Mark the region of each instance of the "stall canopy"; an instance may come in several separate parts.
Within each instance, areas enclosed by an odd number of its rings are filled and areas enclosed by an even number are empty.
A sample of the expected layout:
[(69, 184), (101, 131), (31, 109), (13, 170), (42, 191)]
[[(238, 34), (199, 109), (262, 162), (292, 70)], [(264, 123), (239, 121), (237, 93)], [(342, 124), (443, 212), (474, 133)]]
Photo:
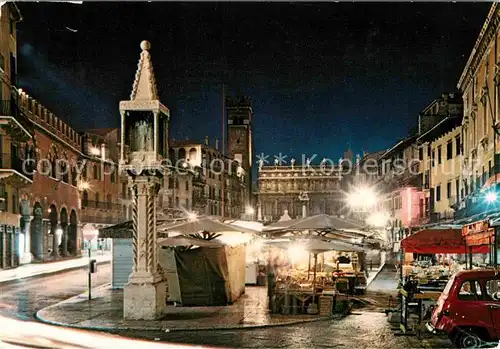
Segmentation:
[(208, 240), (200, 239), (188, 236), (179, 235), (177, 236), (171, 237), (158, 239), (158, 245), (168, 247), (187, 246), (210, 247), (215, 247), (213, 248), (224, 246), (224, 244), (220, 242), (212, 240)]
[(295, 239), (274, 239), (265, 241), (264, 244), (274, 246), (285, 249), (289, 248), (292, 246), (299, 246), (306, 251), (313, 253), (320, 253), (328, 251), (332, 251), (357, 252), (363, 252), (364, 250), (362, 247), (336, 240), (322, 238), (314, 236), (311, 236), (307, 238)]
[(159, 225), (158, 230), (160, 233), (173, 232), (183, 234), (193, 234), (205, 231), (207, 232), (219, 234), (222, 233), (235, 233), (256, 234), (259, 232), (252, 229), (234, 225), (226, 224), (210, 218), (203, 216), (188, 220), (184, 222), (176, 223), (170, 223)]
[[(462, 230), (446, 227), (440, 227), (436, 227), (425, 229), (409, 236), (401, 241), (401, 246), (407, 253), (434, 254), (438, 253), (449, 254), (463, 254), (471, 252), (468, 247), (466, 251), (466, 245), (464, 237), (462, 235)], [(486, 246), (472, 246), (472, 253), (488, 253), (490, 247)]]
[(313, 216), (286, 221), (278, 222), (265, 227), (264, 232), (291, 231), (311, 230), (318, 231), (350, 231), (359, 232), (364, 229), (364, 225), (360, 222), (350, 220), (345, 218), (333, 216), (325, 214), (321, 214)]

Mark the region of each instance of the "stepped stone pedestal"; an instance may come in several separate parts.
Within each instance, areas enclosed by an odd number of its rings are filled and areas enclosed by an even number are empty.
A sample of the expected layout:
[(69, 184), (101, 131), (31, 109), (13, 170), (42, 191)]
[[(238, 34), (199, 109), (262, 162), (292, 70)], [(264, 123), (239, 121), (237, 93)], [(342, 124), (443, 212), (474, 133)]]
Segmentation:
[(166, 281), (159, 281), (155, 283), (135, 284), (131, 283), (127, 284), (124, 289), (124, 318), (132, 320), (157, 320), (162, 318), (166, 312), (167, 286)]

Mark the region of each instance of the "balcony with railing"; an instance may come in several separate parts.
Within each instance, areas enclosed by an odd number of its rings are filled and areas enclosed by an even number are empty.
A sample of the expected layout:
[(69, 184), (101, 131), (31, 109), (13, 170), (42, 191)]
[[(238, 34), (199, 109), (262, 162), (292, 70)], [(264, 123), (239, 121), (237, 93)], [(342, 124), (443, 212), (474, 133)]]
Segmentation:
[(104, 201), (95, 201), (82, 199), (81, 205), (82, 209), (88, 208), (95, 209), (109, 210), (116, 211), (120, 211), (123, 209), (123, 205)]
[(4, 128), (9, 135), (15, 140), (24, 141), (32, 137), (32, 127), (30, 123), (18, 107), (14, 99), (8, 100), (0, 100), (0, 127)]
[(118, 224), (124, 222), (128, 220), (126, 217), (125, 213), (113, 216), (109, 215), (99, 216), (91, 213), (84, 210), (82, 210), (80, 214), (79, 220), (84, 223), (103, 224), (111, 224), (109, 225)]
[(0, 153), (0, 180), (5, 183), (11, 185), (15, 187), (24, 187), (31, 184), (33, 181), (33, 174), (35, 169), (35, 162), (32, 160), (24, 160), (13, 154), (9, 153)]

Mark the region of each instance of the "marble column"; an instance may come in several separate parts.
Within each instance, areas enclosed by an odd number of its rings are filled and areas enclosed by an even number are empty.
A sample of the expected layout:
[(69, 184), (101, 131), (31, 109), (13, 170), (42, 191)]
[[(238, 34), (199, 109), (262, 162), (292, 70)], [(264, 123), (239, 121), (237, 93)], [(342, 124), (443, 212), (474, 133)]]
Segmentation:
[(61, 224), (62, 236), (61, 244), (62, 246), (62, 252), (63, 256), (68, 256), (70, 255), (68, 251), (68, 225), (67, 223), (63, 223)]
[(160, 180), (153, 176), (138, 176), (131, 179), (130, 183), (134, 191), (133, 198), (134, 202), (133, 221), (133, 269), (128, 282), (124, 290), (124, 318), (134, 320), (153, 320), (161, 318), (166, 313), (166, 282), (161, 277), (157, 270), (156, 231), (156, 202), (158, 191), (160, 187)]
[(30, 216), (24, 216), (21, 218), (23, 221), (23, 231), (20, 233), (24, 235), (24, 244), (23, 249), (24, 249), (22, 257), (20, 261), (20, 264), (29, 264), (33, 260), (33, 256), (31, 252), (31, 223), (32, 217)]
[(59, 244), (58, 243), (57, 230), (58, 226), (57, 222), (50, 222), (50, 234), (52, 234), (52, 251), (51, 256), (55, 258), (57, 258), (59, 255), (58, 248)]

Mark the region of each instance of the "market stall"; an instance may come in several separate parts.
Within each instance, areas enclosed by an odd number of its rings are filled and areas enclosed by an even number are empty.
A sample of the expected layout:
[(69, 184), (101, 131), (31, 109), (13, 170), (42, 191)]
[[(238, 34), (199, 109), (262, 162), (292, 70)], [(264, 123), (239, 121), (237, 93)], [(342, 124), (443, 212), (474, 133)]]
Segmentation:
[[(348, 276), (335, 280), (330, 272), (318, 271), (318, 255), (333, 251), (359, 252), (363, 250), (354, 245), (330, 239), (313, 236), (269, 240), (264, 243), (280, 250), (271, 252), (270, 257), (275, 271), (276, 283), (273, 292), (271, 311), (281, 313), (302, 313), (315, 314), (319, 312), (329, 313), (334, 303), (333, 299), (336, 293), (337, 283), (343, 282)], [(352, 276), (355, 284), (367, 281), (363, 278), (356, 279), (357, 275), (353, 272)], [(331, 302), (326, 301), (325, 297), (330, 297)], [(321, 306), (329, 308), (321, 310)]]
[[(409, 321), (412, 317), (416, 317), (416, 326), (421, 325), (423, 320), (430, 316), (430, 311), (452, 275), (467, 268), (466, 264), (457, 257), (468, 253), (481, 253), (485, 249), (481, 246), (468, 246), (466, 240), (463, 235), (461, 227), (453, 226), (436, 226), (419, 231), (402, 240), (401, 245), (402, 266), (401, 271), (401, 287), (399, 291), (401, 296), (401, 329), (406, 332), (409, 328)], [(432, 255), (432, 259), (425, 261), (409, 261), (403, 257), (408, 253)]]

